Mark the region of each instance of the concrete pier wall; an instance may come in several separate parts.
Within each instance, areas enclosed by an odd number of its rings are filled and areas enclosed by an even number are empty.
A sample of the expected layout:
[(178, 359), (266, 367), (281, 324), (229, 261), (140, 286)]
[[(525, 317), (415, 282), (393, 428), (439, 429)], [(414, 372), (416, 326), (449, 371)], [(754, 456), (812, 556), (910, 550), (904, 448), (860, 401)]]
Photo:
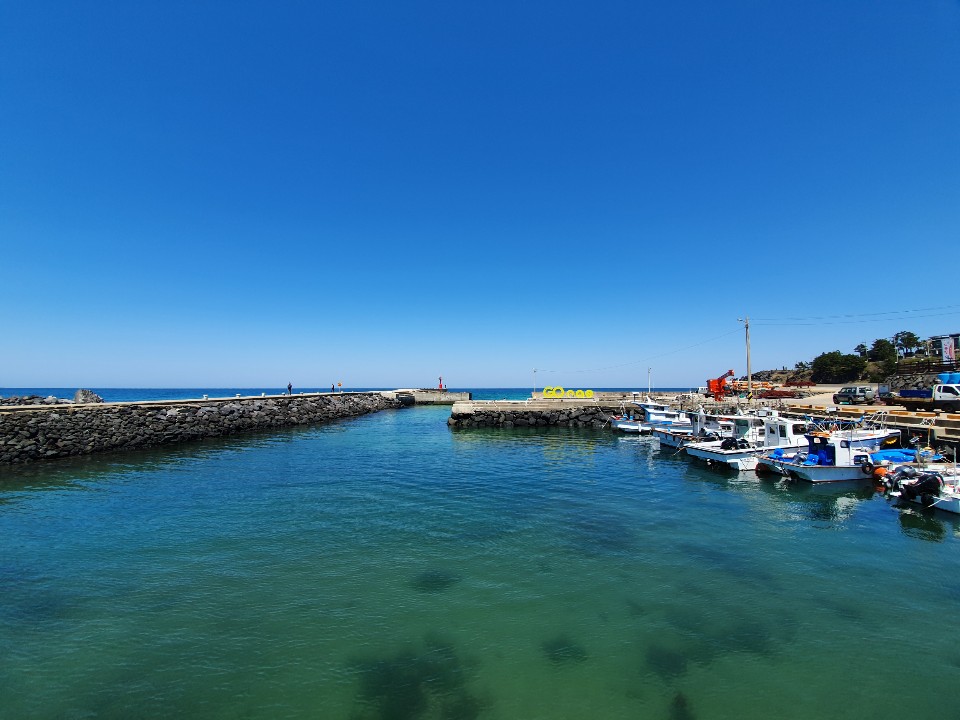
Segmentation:
[(405, 389), (396, 391), (408, 394), (412, 396), (416, 405), (451, 405), (457, 402), (465, 401), (469, 401), (473, 395), (469, 392), (465, 391), (451, 391), (435, 389)]
[(316, 423), (355, 416), (401, 406), (398, 400), (377, 392), (367, 392), (175, 401), (76, 405), (30, 406), (0, 408), (0, 465), (129, 448), (142, 448), (193, 440)]

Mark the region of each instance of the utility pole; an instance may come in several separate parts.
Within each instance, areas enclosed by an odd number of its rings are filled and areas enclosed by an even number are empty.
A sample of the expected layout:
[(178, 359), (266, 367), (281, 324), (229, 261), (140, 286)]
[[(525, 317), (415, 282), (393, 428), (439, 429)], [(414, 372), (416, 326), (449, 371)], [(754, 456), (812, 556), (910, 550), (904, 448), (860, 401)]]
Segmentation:
[(745, 327), (746, 354), (747, 372), (748, 392), (747, 399), (753, 400), (752, 384), (751, 361), (750, 333), (749, 318), (747, 315), (744, 319), (738, 319), (738, 321), (743, 322)]

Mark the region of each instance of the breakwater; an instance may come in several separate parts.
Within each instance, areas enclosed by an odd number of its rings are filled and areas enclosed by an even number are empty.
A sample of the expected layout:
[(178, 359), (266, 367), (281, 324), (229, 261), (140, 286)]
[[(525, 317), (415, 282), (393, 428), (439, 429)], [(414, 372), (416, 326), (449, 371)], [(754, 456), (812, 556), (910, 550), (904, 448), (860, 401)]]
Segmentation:
[(20, 463), (60, 457), (82, 455), (111, 450), (142, 448), (222, 436), (324, 422), (402, 406), (394, 395), (375, 392), (365, 392), (150, 402), (11, 407), (0, 410), (0, 464)]
[(589, 401), (566, 401), (557, 400), (535, 402), (513, 401), (461, 402), (454, 403), (447, 423), (450, 428), (501, 427), (503, 428), (560, 426), (601, 429), (608, 424), (610, 416), (615, 413), (612, 407), (605, 408)]

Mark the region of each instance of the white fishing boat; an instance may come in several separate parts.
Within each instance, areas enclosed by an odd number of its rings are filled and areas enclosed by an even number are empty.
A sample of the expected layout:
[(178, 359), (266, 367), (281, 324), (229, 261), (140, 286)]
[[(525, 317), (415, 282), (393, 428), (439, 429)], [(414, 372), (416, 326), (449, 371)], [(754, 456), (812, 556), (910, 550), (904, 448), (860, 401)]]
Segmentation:
[(637, 416), (626, 413), (609, 418), (610, 420), (611, 428), (618, 431), (628, 433), (640, 434), (640, 429), (643, 424), (642, 416)]
[(671, 409), (668, 404), (655, 402), (647, 398), (644, 402), (632, 402), (629, 410), (624, 406), (620, 415), (611, 418), (611, 425), (615, 430), (631, 433), (650, 434), (654, 428), (665, 426), (690, 427), (689, 421), (683, 412)]
[(764, 419), (756, 415), (749, 414), (733, 417), (733, 423), (734, 429), (733, 436), (729, 438), (688, 443), (684, 445), (685, 452), (691, 457), (703, 460), (710, 464), (721, 462), (737, 469), (736, 459), (750, 457), (750, 450), (761, 447), (765, 436)]
[(860, 423), (849, 423), (848, 427), (834, 430), (826, 429), (822, 426), (816, 430), (806, 433), (807, 449), (798, 452), (791, 458), (772, 461), (780, 472), (793, 478), (813, 483), (824, 483), (862, 480), (872, 477), (873, 467), (870, 456), (899, 437), (899, 431), (887, 429), (884, 424), (885, 413), (878, 413), (869, 419), (861, 418)]
[(733, 416), (710, 415), (705, 413), (702, 407), (695, 412), (691, 411), (686, 412), (687, 419), (690, 423), (689, 428), (685, 425), (681, 426), (668, 426), (652, 429), (652, 435), (657, 438), (661, 445), (679, 449), (692, 442), (701, 442), (711, 440), (718, 440), (733, 437), (734, 429)]
[(734, 418), (735, 436), (717, 442), (691, 444), (686, 446), (686, 452), (690, 455), (704, 460), (711, 464), (725, 465), (731, 469), (739, 472), (757, 469), (759, 459), (764, 453), (775, 451), (796, 453), (799, 449), (807, 446), (806, 434), (809, 429), (809, 423), (801, 419), (782, 417), (774, 411), (768, 411), (755, 417), (749, 416)]

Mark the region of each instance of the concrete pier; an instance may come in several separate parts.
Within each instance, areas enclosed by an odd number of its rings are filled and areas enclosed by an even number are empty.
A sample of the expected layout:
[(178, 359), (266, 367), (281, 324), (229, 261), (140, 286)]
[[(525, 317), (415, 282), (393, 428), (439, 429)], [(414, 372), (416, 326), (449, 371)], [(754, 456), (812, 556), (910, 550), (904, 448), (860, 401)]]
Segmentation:
[(445, 389), (419, 389), (400, 389), (392, 392), (411, 395), (415, 405), (452, 405), (458, 402), (471, 400), (473, 395), (469, 392), (452, 392)]

